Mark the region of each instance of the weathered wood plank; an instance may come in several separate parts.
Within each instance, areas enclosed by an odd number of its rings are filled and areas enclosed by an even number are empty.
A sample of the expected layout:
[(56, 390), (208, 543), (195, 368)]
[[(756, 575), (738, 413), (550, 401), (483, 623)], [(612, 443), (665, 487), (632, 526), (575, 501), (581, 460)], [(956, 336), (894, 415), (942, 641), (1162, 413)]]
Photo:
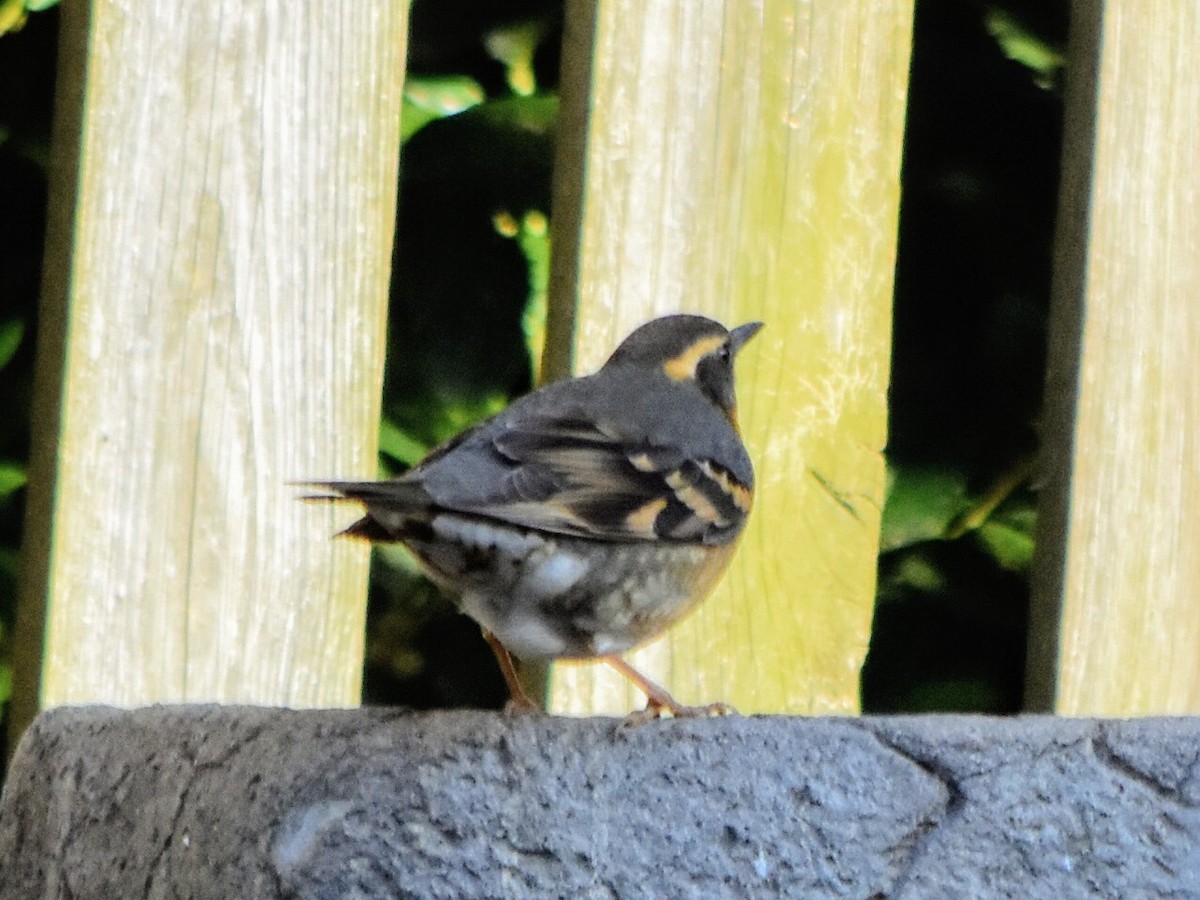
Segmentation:
[[(30, 485), (30, 542), (43, 548), (25, 570), (19, 643), (41, 646), (40, 606), (47, 601), (41, 695), (43, 704), (218, 699), (305, 705), (354, 704), (360, 688), (367, 548), (330, 539), (338, 512), (299, 504), (290, 480), (374, 472), (394, 209), (408, 4), (402, 0), (351, 6), (338, 5), (151, 2), (131, 13), (123, 4), (101, 0), (64, 5), (64, 53), (87, 54), (60, 89), (60, 120), (81, 123), (66, 141), (83, 146), (73, 209), (57, 208), (43, 302), (49, 321), (66, 320), (62, 334), (44, 334), (41, 392), (51, 398), (61, 378), (61, 422), (45, 429), (45, 447), (59, 451), (48, 478)], [(20, 718), (27, 716), (37, 687), (26, 677)]]
[(1047, 396), (1045, 446), (1046, 489), (1042, 507), (1029, 665), (1029, 706), (1073, 714), (1200, 713), (1200, 519), (1193, 510), (1200, 495), (1200, 321), (1196, 306), (1200, 291), (1200, 83), (1195, 76), (1196, 47), (1200, 46), (1200, 7), (1193, 3), (1149, 5), (1128, 0), (1087, 0), (1074, 5), (1064, 172)]
[[(911, 3), (906, 0), (770, 0), (762, 4), (625, 0), (569, 3), (567, 20), (595, 15), (585, 159), (587, 178), (577, 241), (578, 300), (576, 357), (579, 371), (593, 370), (629, 330), (646, 319), (674, 310), (705, 313), (732, 325), (759, 318), (768, 326), (739, 359), (741, 421), (759, 473), (758, 500), (741, 551), (717, 595), (669, 636), (631, 656), (631, 661), (665, 682), (685, 703), (726, 699), (746, 711), (854, 711), (872, 617), (878, 525), (884, 482), (885, 407), (900, 154), (911, 30)], [(624, 712), (642, 700), (604, 667), (565, 664), (553, 672), (552, 708), (572, 712)], [(567, 66), (582, 65), (568, 44)]]

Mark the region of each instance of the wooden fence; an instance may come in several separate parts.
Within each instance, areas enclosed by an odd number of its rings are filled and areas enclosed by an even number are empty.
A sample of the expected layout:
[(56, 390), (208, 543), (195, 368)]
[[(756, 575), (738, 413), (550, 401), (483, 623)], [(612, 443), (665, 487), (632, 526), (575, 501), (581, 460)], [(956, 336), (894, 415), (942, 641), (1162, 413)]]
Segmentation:
[[(287, 482), (301, 477), (373, 475), (395, 194), (407, 2), (387, 0), (361, 6), (149, 2), (134, 17), (112, 0), (65, 4), (28, 524), (18, 623), (14, 736), (40, 704), (206, 700), (341, 706), (358, 702), (366, 579), (365, 549), (329, 539), (340, 513), (297, 505)], [(567, 5), (554, 211), (548, 370), (562, 372), (570, 355), (586, 370), (634, 324), (668, 309), (771, 324), (739, 370), (743, 425), (760, 473), (761, 499), (734, 569), (698, 615), (637, 657), (686, 701), (721, 695), (745, 711), (854, 712), (871, 621), (883, 480), (891, 295), (912, 0), (767, 0), (759, 5), (685, 0), (571, 0)], [(1200, 18), (1196, 5), (1078, 0), (1070, 49), (1067, 138), (1045, 426), (1045, 485), (1028, 681), (1030, 706), (1075, 713), (1197, 712), (1200, 693), (1200, 519), (1189, 514), (1200, 494), (1200, 319), (1192, 310), (1200, 282), (1200, 83), (1192, 75)], [(596, 669), (572, 666), (557, 672), (551, 707), (577, 713), (628, 709), (634, 701)]]

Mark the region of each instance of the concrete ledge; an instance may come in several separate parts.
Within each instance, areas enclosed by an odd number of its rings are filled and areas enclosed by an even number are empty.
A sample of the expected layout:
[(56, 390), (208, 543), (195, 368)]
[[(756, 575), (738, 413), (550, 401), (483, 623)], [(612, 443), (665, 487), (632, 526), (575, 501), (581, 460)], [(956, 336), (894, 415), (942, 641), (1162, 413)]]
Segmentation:
[(729, 718), (624, 726), (614, 721), (508, 716), (475, 712), (412, 714), (388, 710), (296, 711), (240, 707), (184, 706), (122, 711), (105, 708), (61, 709), (42, 715), (21, 742), (0, 802), (0, 898), (84, 898), (607, 897), (1200, 897), (1200, 719), (1117, 721), (927, 717), (868, 719)]

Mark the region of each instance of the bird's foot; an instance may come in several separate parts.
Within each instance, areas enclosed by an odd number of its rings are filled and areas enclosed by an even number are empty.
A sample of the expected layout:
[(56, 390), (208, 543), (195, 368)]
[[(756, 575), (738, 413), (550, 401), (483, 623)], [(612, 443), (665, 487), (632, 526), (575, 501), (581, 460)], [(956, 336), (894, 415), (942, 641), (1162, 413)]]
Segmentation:
[(545, 712), (542, 705), (533, 700), (524, 689), (520, 681), (514, 660), (507, 650), (489, 630), (483, 628), (482, 632), (485, 639), (492, 648), (509, 691), (510, 696), (504, 707), (505, 714), (541, 714)]
[(510, 696), (503, 709), (504, 714), (513, 716), (532, 715), (545, 715), (545, 710), (523, 692), (519, 695)]
[(667, 715), (676, 718), (697, 718), (724, 715), (737, 714), (737, 710), (728, 703), (718, 702), (700, 706), (691, 706), (678, 703), (667, 690), (643, 675), (618, 656), (606, 656), (603, 660), (635, 684), (647, 697), (647, 703), (644, 709), (630, 713), (625, 720), (626, 725), (636, 725), (661, 718)]

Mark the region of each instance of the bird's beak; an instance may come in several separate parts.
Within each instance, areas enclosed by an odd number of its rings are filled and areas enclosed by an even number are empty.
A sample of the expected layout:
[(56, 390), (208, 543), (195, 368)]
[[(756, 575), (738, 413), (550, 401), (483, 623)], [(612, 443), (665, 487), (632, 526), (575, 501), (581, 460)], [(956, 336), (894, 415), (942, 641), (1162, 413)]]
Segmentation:
[(754, 337), (763, 326), (763, 322), (750, 322), (737, 327), (730, 331), (730, 348), (734, 356), (752, 337)]

